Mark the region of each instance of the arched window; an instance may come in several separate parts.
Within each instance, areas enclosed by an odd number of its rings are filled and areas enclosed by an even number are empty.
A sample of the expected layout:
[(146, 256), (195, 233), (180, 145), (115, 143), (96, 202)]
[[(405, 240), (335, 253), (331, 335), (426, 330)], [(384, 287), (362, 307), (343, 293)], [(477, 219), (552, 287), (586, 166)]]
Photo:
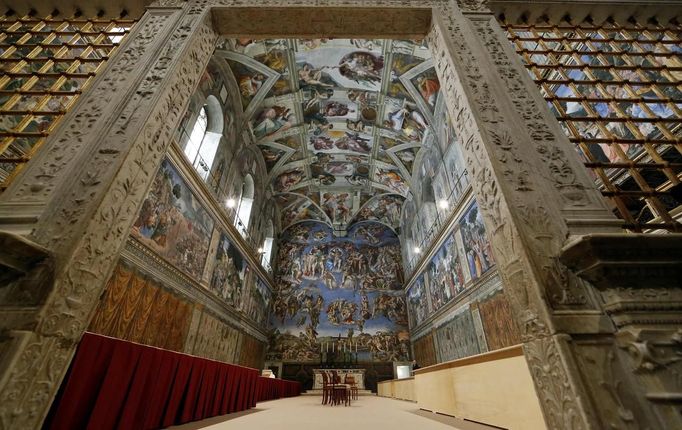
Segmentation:
[(265, 237), (262, 249), (261, 263), (266, 267), (270, 267), (271, 256), (273, 247), (274, 239), (274, 229), (273, 225), (272, 220), (268, 220), (268, 225), (265, 231)]
[(192, 164), (199, 174), (204, 180), (208, 179), (222, 135), (223, 127), (222, 109), (217, 98), (213, 96), (208, 96), (206, 103), (200, 110), (185, 147), (184, 152), (187, 158)]
[(254, 200), (255, 188), (253, 179), (250, 174), (247, 174), (243, 181), (241, 197), (237, 210), (237, 216), (235, 220), (235, 225), (244, 238), (247, 232), (252, 208)]

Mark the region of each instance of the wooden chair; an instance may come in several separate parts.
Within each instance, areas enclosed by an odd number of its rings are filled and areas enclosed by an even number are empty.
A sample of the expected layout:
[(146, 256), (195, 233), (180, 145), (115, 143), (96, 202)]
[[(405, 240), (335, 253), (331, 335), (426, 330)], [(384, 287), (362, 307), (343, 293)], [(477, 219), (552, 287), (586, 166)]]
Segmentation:
[(354, 401), (358, 399), (359, 392), (354, 376), (350, 375), (346, 375), (344, 381), (345, 384), (349, 386), (351, 397)]
[(340, 377), (336, 371), (332, 370), (331, 372), (332, 376), (332, 381), (334, 381), (333, 390), (333, 404), (337, 405), (343, 402), (345, 406), (349, 406), (351, 401), (350, 391), (350, 387), (346, 384), (342, 384)]
[(323, 382), (322, 404), (330, 404), (333, 400), (333, 394), (334, 396), (333, 388), (333, 384), (330, 380), (329, 375), (324, 370), (320, 373), (322, 374)]

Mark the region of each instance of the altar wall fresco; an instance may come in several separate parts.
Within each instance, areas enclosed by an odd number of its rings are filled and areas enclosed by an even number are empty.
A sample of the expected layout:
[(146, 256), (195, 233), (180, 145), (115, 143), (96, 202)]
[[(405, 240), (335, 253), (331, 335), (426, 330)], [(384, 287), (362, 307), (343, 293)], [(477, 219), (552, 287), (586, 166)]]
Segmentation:
[(354, 351), (357, 347), (359, 361), (389, 361), (407, 359), (409, 354), (409, 336), (404, 294), (399, 240), (393, 231), (385, 225), (373, 222), (356, 223), (344, 237), (335, 237), (327, 225), (316, 222), (304, 222), (287, 229), (281, 238), (278, 259), (278, 269), (271, 321), (274, 328), (269, 347), (268, 360), (311, 362), (320, 361), (320, 350), (326, 342), (335, 339)]

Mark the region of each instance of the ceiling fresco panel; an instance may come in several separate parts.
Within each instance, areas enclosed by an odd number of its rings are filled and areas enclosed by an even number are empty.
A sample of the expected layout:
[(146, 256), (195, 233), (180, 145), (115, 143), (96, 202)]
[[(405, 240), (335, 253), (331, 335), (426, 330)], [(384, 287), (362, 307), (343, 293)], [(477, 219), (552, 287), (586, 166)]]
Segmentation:
[[(227, 59), (240, 89), (252, 138), (259, 146), (267, 167), (273, 194), (293, 192), (301, 196), (293, 205), (290, 197), (281, 198), (280, 210), (294, 211), (283, 215), (283, 227), (308, 216), (334, 225), (334, 231), (345, 232), (356, 222), (375, 220), (396, 229), (402, 202), (398, 196), (373, 202), (373, 198), (388, 193), (407, 197), (413, 187), (410, 181), (422, 146), (446, 134), (441, 125), (433, 129), (434, 117), (441, 118), (440, 84), (434, 71), (428, 48), (423, 40), (323, 39), (230, 39), (223, 42), (218, 52)], [(387, 215), (387, 209), (391, 214), (397, 206), (398, 215)]]

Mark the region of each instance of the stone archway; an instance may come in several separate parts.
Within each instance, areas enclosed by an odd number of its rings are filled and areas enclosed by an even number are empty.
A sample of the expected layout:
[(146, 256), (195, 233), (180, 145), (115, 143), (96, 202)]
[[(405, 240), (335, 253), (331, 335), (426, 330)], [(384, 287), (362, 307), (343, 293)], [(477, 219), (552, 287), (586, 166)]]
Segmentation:
[[(448, 2), (395, 0), (349, 1), (339, 8), (334, 1), (296, 1), (292, 8), (284, 1), (269, 2), (272, 7), (241, 7), (239, 1), (160, 1), (153, 4), (102, 75), (0, 200), (5, 207), (31, 207), (31, 215), (23, 217), (33, 228), (25, 240), (5, 233), (7, 243), (22, 243), (35, 252), (50, 255), (56, 268), (48, 299), (22, 320), (6, 323), (0, 397), (0, 422), (4, 428), (39, 428), (119, 254), (137, 212), (193, 90), (212, 53), (218, 36), (288, 37), (337, 36), (400, 38), (428, 37), (436, 69), (447, 97), (446, 105), (464, 143), (463, 151), (505, 286), (523, 334), (524, 349), (549, 428), (601, 428), (605, 411), (632, 410), (637, 420), (661, 423), (661, 416), (680, 421), (660, 408), (654, 413), (634, 377), (626, 369), (627, 353), (615, 344), (614, 326), (598, 304), (594, 293), (559, 261), (568, 236), (598, 232), (618, 232), (616, 224), (534, 87), (483, 0)], [(611, 376), (584, 365), (604, 362)], [(24, 277), (31, 280), (40, 266), (25, 268)], [(626, 384), (629, 395), (621, 396), (616, 386)], [(665, 375), (651, 375), (655, 386)], [(583, 296), (584, 302), (561, 298)], [(602, 277), (603, 285), (609, 286), (609, 277)], [(615, 420), (628, 421), (628, 413)], [(571, 260), (579, 269), (580, 259)]]

